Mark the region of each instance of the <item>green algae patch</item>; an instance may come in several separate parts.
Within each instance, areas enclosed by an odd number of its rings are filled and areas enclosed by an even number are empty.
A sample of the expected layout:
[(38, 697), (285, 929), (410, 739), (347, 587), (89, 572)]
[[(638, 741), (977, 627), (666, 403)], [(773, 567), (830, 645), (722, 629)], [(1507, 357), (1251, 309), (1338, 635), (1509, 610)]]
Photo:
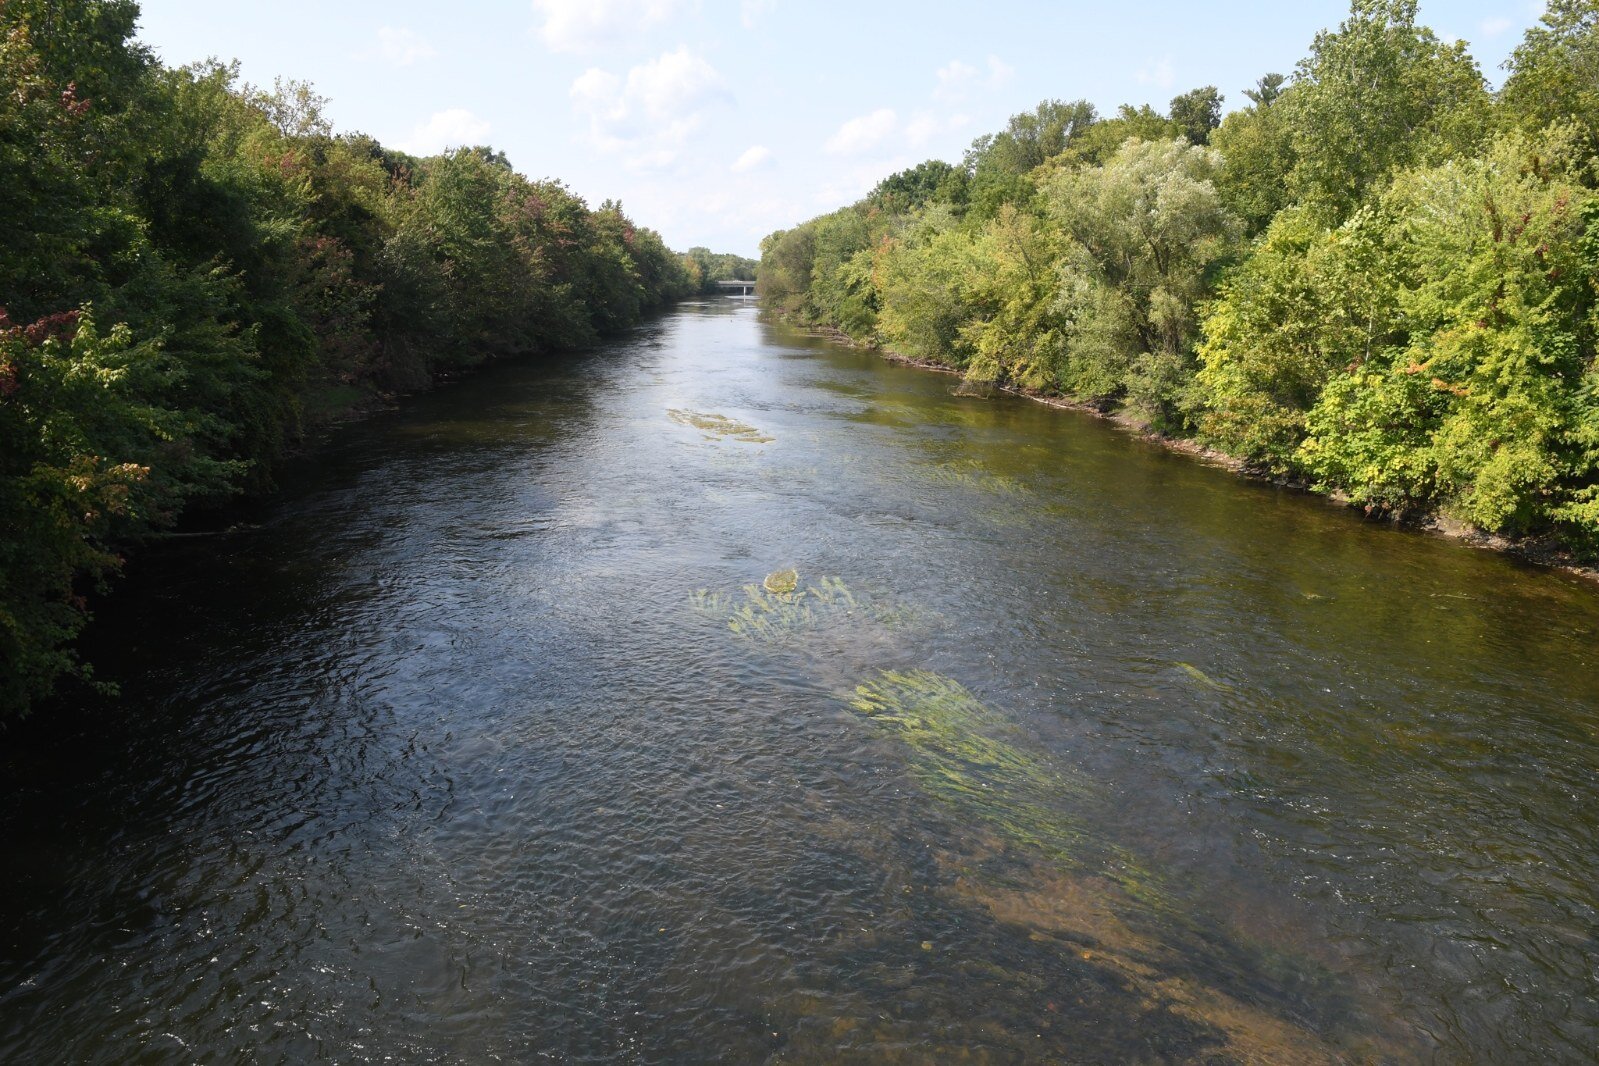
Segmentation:
[(786, 645), (811, 633), (818, 633), (864, 622), (886, 628), (910, 616), (904, 610), (879, 605), (858, 597), (840, 577), (828, 576), (802, 582), (797, 571), (792, 568), (771, 573), (759, 583), (744, 584), (737, 594), (702, 588), (691, 593), (690, 603), (702, 614), (724, 620), (732, 635), (754, 642), (775, 645)]
[(675, 423), (701, 431), (708, 440), (728, 439), (748, 443), (762, 444), (772, 442), (775, 438), (763, 434), (755, 427), (720, 414), (710, 414), (680, 409), (668, 409), (667, 414)]
[[(799, 590), (797, 572), (787, 571), (769, 576), (760, 586), (752, 584), (743, 587), (744, 601), (732, 610), (728, 623), (730, 630), (737, 636), (769, 642), (780, 642), (793, 635), (822, 627), (845, 618), (857, 611), (859, 605), (853, 593), (841, 579), (827, 576)], [(787, 591), (772, 591), (769, 581), (790, 576), (794, 581)], [(780, 589), (785, 582), (777, 581)]]
[(1216, 680), (1189, 662), (1178, 661), (1173, 664), (1181, 669), (1189, 678), (1201, 686), (1218, 692), (1230, 692), (1234, 691), (1233, 687), (1223, 682)]
[(1088, 787), (1077, 775), (1054, 766), (1047, 758), (1014, 742), (1015, 727), (976, 698), (961, 683), (930, 671), (884, 671), (874, 680), (857, 686), (848, 705), (905, 745), (911, 753), (910, 773), (928, 795), (965, 823), (977, 823), (1011, 846), (1034, 851), (1059, 862), (1077, 863), (1086, 837), (1080, 824), (1059, 809), (1060, 800), (1088, 795)]
[(770, 573), (764, 580), (762, 584), (764, 590), (775, 595), (789, 595), (794, 593), (798, 586), (799, 576), (795, 569), (787, 569)]

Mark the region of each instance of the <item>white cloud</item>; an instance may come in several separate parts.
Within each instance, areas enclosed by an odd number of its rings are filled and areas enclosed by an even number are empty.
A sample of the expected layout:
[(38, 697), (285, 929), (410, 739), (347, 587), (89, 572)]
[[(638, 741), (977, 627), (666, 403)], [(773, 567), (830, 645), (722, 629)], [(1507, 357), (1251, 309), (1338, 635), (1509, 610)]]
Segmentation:
[(648, 148), (628, 158), (623, 162), (627, 168), (634, 171), (655, 171), (667, 169), (677, 161), (680, 153), (676, 148), (668, 147)]
[(962, 114), (943, 116), (928, 110), (922, 110), (915, 113), (904, 129), (905, 142), (914, 148), (922, 148), (942, 133), (958, 131), (969, 123), (969, 116)]
[(396, 29), (392, 26), (386, 26), (377, 31), (377, 49), (384, 59), (399, 67), (408, 67), (419, 59), (431, 59), (438, 54), (422, 35), (411, 29)]
[(597, 68), (590, 68), (573, 81), (569, 94), (577, 110), (597, 121), (616, 121), (626, 116), (626, 108), (621, 89), (623, 84), (615, 75)]
[(936, 72), (937, 84), (932, 95), (935, 100), (946, 102), (957, 102), (967, 99), (975, 92), (995, 89), (1010, 81), (1014, 74), (1014, 69), (996, 56), (987, 56), (987, 76), (977, 67), (958, 59), (952, 60)]
[(743, 0), (741, 7), (741, 23), (746, 30), (753, 30), (762, 17), (775, 11), (777, 7), (777, 0)]
[(934, 98), (940, 100), (963, 99), (980, 72), (977, 68), (957, 59), (950, 62), (936, 72), (936, 76), (938, 84), (933, 93)]
[(430, 43), (419, 34), (408, 28), (397, 28), (386, 26), (378, 30), (379, 51), (383, 58), (396, 66), (409, 66), (420, 60), (433, 58), (437, 53)]
[(688, 6), (685, 0), (532, 0), (533, 10), (544, 19), (539, 33), (546, 45), (554, 51), (583, 52), (627, 40), (663, 23)]
[(416, 155), (430, 155), (452, 148), (482, 143), (491, 131), (490, 123), (461, 108), (454, 108), (436, 113), (426, 122), (415, 127), (409, 137), (398, 145), (403, 151)]
[(1163, 90), (1171, 88), (1175, 81), (1175, 75), (1173, 65), (1169, 56), (1161, 59), (1145, 63), (1136, 74), (1136, 79), (1139, 84), (1150, 85)]
[(720, 224), (747, 236), (761, 238), (777, 229), (793, 225), (796, 219), (806, 217), (812, 210), (807, 202), (768, 193), (763, 186), (754, 183), (726, 190), (718, 190), (705, 194), (692, 203), (692, 211), (700, 217), (716, 219)]
[(687, 112), (723, 88), (723, 80), (714, 68), (703, 58), (682, 47), (646, 63), (633, 67), (628, 73), (626, 91), (628, 99), (637, 102), (651, 118), (659, 120)]
[(703, 107), (726, 94), (725, 81), (707, 61), (683, 47), (631, 68), (624, 78), (597, 68), (591, 68), (575, 79), (569, 91), (575, 110), (590, 121), (590, 141), (603, 151), (628, 153), (625, 163), (632, 169), (657, 170), (674, 164), (684, 143), (703, 123)]
[(914, 146), (920, 147), (924, 145), (934, 137), (942, 128), (942, 122), (935, 116), (926, 112), (920, 112), (915, 115), (905, 128), (905, 135), (907, 142)]
[(833, 154), (849, 155), (860, 154), (876, 146), (892, 133), (897, 123), (896, 113), (892, 109), (880, 108), (872, 112), (846, 121), (825, 145), (826, 151)]
[(735, 172), (744, 172), (756, 169), (770, 162), (773, 157), (772, 151), (762, 145), (755, 145), (745, 150), (732, 165), (730, 169)]
[(1480, 26), (1483, 37), (1492, 38), (1500, 36), (1514, 25), (1511, 19), (1502, 17), (1496, 17), (1485, 20)]

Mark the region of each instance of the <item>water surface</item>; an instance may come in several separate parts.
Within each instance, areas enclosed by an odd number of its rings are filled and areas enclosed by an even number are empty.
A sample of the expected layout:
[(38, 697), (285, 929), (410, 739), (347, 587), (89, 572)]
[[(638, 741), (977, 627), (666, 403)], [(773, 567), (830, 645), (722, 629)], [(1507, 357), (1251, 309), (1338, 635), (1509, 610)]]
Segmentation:
[[(953, 397), (951, 382), (761, 322), (745, 301), (688, 305), (597, 353), (500, 366), (339, 434), (241, 534), (149, 550), (109, 605), (95, 637), (124, 698), (76, 724), (33, 723), (5, 737), (0, 966), (0, 1060), (14, 1062), (442, 1061), (677, 1062), (1586, 1062), (1598, 1045), (1599, 589), (1451, 543), (1364, 524), (1328, 503), (1245, 482), (1078, 416), (1015, 400)], [(793, 568), (794, 591), (766, 592), (765, 576)]]

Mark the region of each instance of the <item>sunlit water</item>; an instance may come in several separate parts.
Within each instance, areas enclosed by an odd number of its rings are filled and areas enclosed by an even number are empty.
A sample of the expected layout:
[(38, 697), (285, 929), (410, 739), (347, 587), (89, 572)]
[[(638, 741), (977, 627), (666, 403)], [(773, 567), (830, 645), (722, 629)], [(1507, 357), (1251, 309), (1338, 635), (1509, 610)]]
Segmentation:
[[(106, 610), (95, 641), (124, 698), (77, 724), (34, 723), (5, 735), (0, 967), (0, 1060), (11, 1062), (441, 1061), (678, 1062), (1589, 1062), (1598, 1046), (1599, 588), (1450, 543), (1369, 525), (1322, 501), (1258, 486), (1131, 439), (1095, 420), (1014, 400), (952, 397), (951, 382), (762, 323), (745, 301), (682, 308), (597, 353), (499, 367), (342, 433), (238, 534), (149, 550)], [(794, 592), (764, 592), (763, 578), (796, 569)]]

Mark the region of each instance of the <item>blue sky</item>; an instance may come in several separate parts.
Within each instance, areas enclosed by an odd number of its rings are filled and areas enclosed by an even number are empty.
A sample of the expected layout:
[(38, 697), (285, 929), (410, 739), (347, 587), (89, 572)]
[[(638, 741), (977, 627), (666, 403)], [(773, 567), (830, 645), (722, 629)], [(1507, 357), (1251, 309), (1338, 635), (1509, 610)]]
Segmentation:
[[(931, 157), (956, 161), (972, 139), (1046, 98), (1087, 98), (1106, 113), (1122, 102), (1163, 106), (1179, 91), (1214, 83), (1232, 108), (1244, 102), (1240, 90), (1268, 71), (1290, 73), (1317, 31), (1343, 20), (1347, 2), (1123, 3), (824, 3), (787, 0), (463, 0), (436, 2), (142, 0), (141, 36), (170, 65), (214, 57), (240, 60), (245, 80), (269, 86), (276, 75), (307, 81), (331, 101), (328, 114), (338, 129), (363, 131), (418, 154), (467, 143), (493, 143), (530, 177), (558, 177), (593, 204), (610, 197), (680, 250), (698, 244), (754, 256), (760, 236), (856, 199), (885, 175)], [(1466, 39), (1491, 82), (1498, 83), (1501, 64), (1543, 8), (1526, 0), (1423, 0), (1420, 17), (1442, 36)]]

